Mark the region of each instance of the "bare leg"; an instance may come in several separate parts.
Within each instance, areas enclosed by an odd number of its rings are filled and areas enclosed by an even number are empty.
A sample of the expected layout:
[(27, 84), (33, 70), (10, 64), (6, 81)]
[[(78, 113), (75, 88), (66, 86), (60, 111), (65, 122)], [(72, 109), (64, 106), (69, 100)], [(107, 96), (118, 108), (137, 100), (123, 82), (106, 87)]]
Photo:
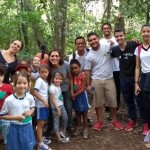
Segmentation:
[(99, 107), (95, 108), (96, 113), (98, 121), (102, 121), (102, 107)]
[(42, 143), (43, 141), (43, 129), (45, 122), (46, 121), (38, 120), (37, 123), (37, 130), (36, 128), (37, 135), (37, 139), (39, 143)]
[(117, 108), (114, 108), (110, 107), (111, 117), (112, 117), (112, 121), (115, 121), (116, 119), (117, 112)]

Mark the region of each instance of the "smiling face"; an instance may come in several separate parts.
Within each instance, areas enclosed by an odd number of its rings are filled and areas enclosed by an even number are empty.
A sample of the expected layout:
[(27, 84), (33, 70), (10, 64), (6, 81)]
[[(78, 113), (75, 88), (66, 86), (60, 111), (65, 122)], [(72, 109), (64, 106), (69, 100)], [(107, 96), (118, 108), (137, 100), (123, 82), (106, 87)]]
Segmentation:
[(22, 48), (22, 43), (20, 41), (16, 40), (11, 43), (9, 48), (11, 52), (15, 54), (19, 52)]
[(52, 65), (57, 66), (59, 65), (60, 57), (59, 53), (56, 51), (55, 51), (51, 52), (51, 54), (49, 56), (49, 61), (50, 61)]
[(123, 31), (119, 32), (115, 32), (114, 35), (116, 40), (119, 45), (122, 45), (125, 41), (125, 36), (123, 32)]
[(143, 39), (143, 41), (145, 41), (150, 42), (150, 26), (146, 26), (144, 27), (143, 27), (141, 31), (141, 35)]
[(35, 67), (39, 67), (41, 62), (39, 57), (34, 57), (32, 63), (33, 66)]
[(111, 28), (109, 25), (103, 25), (102, 30), (105, 37), (109, 37), (111, 34), (112, 29)]
[(53, 82), (55, 85), (56, 86), (60, 86), (60, 84), (61, 84), (63, 79), (61, 75), (56, 73), (54, 77)]
[(76, 50), (80, 51), (84, 51), (84, 49), (86, 46), (85, 40), (83, 39), (77, 39), (75, 43), (76, 49)]
[(15, 84), (15, 89), (17, 94), (19, 95), (23, 95), (26, 91), (28, 87), (28, 81), (26, 77), (20, 76), (19, 76)]
[(98, 50), (100, 45), (99, 43), (99, 39), (96, 35), (92, 35), (88, 37), (88, 41), (90, 46), (91, 46), (93, 50)]

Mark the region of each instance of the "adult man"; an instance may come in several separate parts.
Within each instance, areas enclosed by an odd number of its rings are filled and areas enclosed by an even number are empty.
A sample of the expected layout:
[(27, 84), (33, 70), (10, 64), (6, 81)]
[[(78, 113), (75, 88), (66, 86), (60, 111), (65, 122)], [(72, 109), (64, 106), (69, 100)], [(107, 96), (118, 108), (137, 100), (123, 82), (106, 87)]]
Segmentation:
[[(104, 44), (99, 42), (99, 38), (97, 34), (93, 32), (92, 32), (87, 35), (88, 42), (91, 47), (91, 48), (86, 57), (85, 62), (85, 66), (84, 68), (87, 75), (88, 87), (87, 89), (90, 91), (92, 85), (95, 89), (93, 92), (92, 104), (95, 108), (96, 113), (98, 121), (94, 126), (93, 129), (98, 130), (100, 130), (101, 129), (103, 125), (102, 116), (102, 112), (104, 101), (105, 100), (107, 100), (107, 103), (110, 108), (110, 110), (112, 118), (111, 125), (115, 127), (117, 130), (121, 130), (122, 129), (122, 125), (118, 122), (116, 118), (117, 110), (116, 91), (113, 76), (111, 62), (110, 48), (110, 44)], [(90, 78), (92, 79), (91, 84), (90, 83)]]
[[(115, 83), (117, 95), (116, 100), (117, 98), (117, 108), (119, 111), (120, 101), (120, 73), (119, 62), (118, 58), (112, 58), (112, 67), (113, 75)], [(103, 34), (104, 37), (101, 40), (100, 38), (100, 43), (109, 43), (111, 47), (118, 45), (118, 43), (116, 41), (115, 37), (113, 37), (111, 33), (112, 31), (112, 29), (111, 24), (106, 22), (107, 23), (102, 24), (102, 27), (101, 27)], [(107, 104), (105, 104), (105, 110), (107, 119), (111, 119), (109, 108), (108, 109)]]
[(87, 48), (86, 50), (86, 45), (85, 38), (81, 36), (79, 36), (75, 38), (75, 45), (76, 51), (72, 54), (69, 56), (69, 62), (70, 62), (72, 58), (73, 60), (73, 58), (78, 60), (80, 62), (82, 71), (84, 70), (85, 57), (87, 54), (89, 50)]
[[(134, 83), (135, 65), (135, 56), (134, 54), (135, 48), (139, 45), (135, 42), (131, 41), (127, 42), (125, 39), (125, 35), (124, 31), (120, 29), (116, 29), (114, 32), (115, 37), (117, 42), (119, 45), (112, 48), (112, 56), (118, 58), (120, 63), (120, 79), (121, 91), (124, 99), (127, 105), (128, 110), (128, 114), (130, 119), (128, 123), (125, 128), (126, 131), (131, 131), (133, 128), (134, 127), (138, 125), (136, 121), (136, 107), (134, 99)], [(144, 105), (142, 99), (142, 98), (139, 93), (139, 95), (136, 96), (137, 106), (138, 106), (141, 117), (142, 118), (144, 123), (144, 127), (143, 134), (146, 134), (148, 131), (147, 121), (144, 114)]]

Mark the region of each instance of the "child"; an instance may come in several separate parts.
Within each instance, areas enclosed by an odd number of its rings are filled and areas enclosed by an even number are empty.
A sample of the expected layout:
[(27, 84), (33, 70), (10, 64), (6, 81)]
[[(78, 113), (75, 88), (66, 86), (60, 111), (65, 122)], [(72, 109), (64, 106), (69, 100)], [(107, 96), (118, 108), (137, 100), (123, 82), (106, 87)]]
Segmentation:
[(77, 121), (77, 129), (74, 134), (75, 135), (79, 135), (81, 132), (80, 128), (81, 116), (82, 114), (83, 120), (83, 125), (84, 129), (83, 134), (83, 138), (86, 139), (88, 138), (87, 120), (87, 115), (89, 107), (87, 95), (85, 89), (85, 77), (84, 73), (81, 72), (81, 66), (78, 60), (76, 59), (72, 59), (70, 63), (71, 72), (72, 72), (73, 81), (73, 85), (72, 89), (74, 89), (74, 92), (72, 93), (71, 94), (73, 101), (73, 106), (76, 113)]
[(47, 79), (49, 72), (49, 66), (46, 64), (42, 64), (39, 69), (39, 71), (40, 77), (36, 80), (33, 93), (35, 97), (35, 107), (36, 105), (35, 117), (37, 121), (37, 125), (36, 130), (37, 134), (38, 146), (38, 150), (51, 150), (46, 143), (43, 142), (43, 133), (42, 135), (44, 124), (45, 126), (46, 121), (48, 118), (49, 111), (48, 96), (48, 84)]
[(7, 150), (13, 150), (11, 149), (18, 150), (33, 150), (35, 143), (35, 139), (33, 129), (31, 123), (32, 118), (31, 116), (35, 109), (35, 105), (34, 101), (33, 96), (25, 92), (28, 87), (28, 77), (26, 73), (25, 72), (21, 72), (21, 73), (16, 74), (14, 78), (15, 93), (6, 98), (4, 104), (0, 113), (2, 115), (1, 118), (3, 119), (10, 120), (11, 123), (10, 124), (9, 132), (7, 138)]
[[(62, 82), (63, 78), (63, 74), (59, 72), (56, 72), (52, 77), (52, 84), (50, 86), (50, 98), (52, 105), (52, 110), (54, 126), (54, 129), (59, 143), (65, 143), (69, 141), (69, 138), (66, 138), (65, 134), (66, 132), (66, 128), (68, 120), (67, 112), (66, 112), (63, 102), (63, 98), (61, 90), (60, 85)], [(59, 125), (60, 127), (60, 121), (58, 120), (61, 120), (62, 129), (60, 131)], [(61, 134), (64, 137), (62, 138), (61, 139)]]
[[(4, 76), (6, 72), (5, 66), (2, 64), (0, 64), (0, 112), (1, 110), (1, 109), (5, 100), (7, 97), (8, 96), (12, 94), (13, 92), (11, 85), (4, 83), (2, 83), (4, 78)], [(0, 120), (0, 130), (2, 134), (4, 140), (4, 144), (7, 144), (7, 136), (10, 123), (10, 121), (8, 120)]]
[(35, 56), (33, 59), (31, 67), (30, 78), (30, 90), (32, 94), (34, 88), (35, 82), (38, 78), (40, 76), (39, 71), (39, 67), (41, 63), (40, 62), (40, 58)]

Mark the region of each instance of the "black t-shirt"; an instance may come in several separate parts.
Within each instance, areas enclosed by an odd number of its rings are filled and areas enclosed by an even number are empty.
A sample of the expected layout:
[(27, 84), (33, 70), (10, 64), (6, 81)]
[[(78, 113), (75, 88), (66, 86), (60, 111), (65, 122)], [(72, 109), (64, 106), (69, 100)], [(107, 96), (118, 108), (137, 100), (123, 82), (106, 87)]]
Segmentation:
[(119, 62), (120, 70), (120, 77), (130, 77), (134, 76), (135, 72), (135, 57), (134, 53), (135, 49), (138, 45), (136, 42), (130, 41), (128, 42), (127, 43), (127, 44), (124, 50), (121, 50), (118, 44), (117, 46), (116, 46), (112, 48), (112, 54), (111, 52), (112, 57), (116, 57), (118, 58), (120, 63)]
[(9, 80), (10, 76), (15, 74), (15, 69), (18, 64), (18, 62), (17, 57), (14, 62), (8, 63), (7, 63), (2, 54), (0, 50), (0, 63), (5, 65), (5, 66), (7, 70), (7, 71), (4, 78), (3, 82), (6, 83), (10, 84)]

